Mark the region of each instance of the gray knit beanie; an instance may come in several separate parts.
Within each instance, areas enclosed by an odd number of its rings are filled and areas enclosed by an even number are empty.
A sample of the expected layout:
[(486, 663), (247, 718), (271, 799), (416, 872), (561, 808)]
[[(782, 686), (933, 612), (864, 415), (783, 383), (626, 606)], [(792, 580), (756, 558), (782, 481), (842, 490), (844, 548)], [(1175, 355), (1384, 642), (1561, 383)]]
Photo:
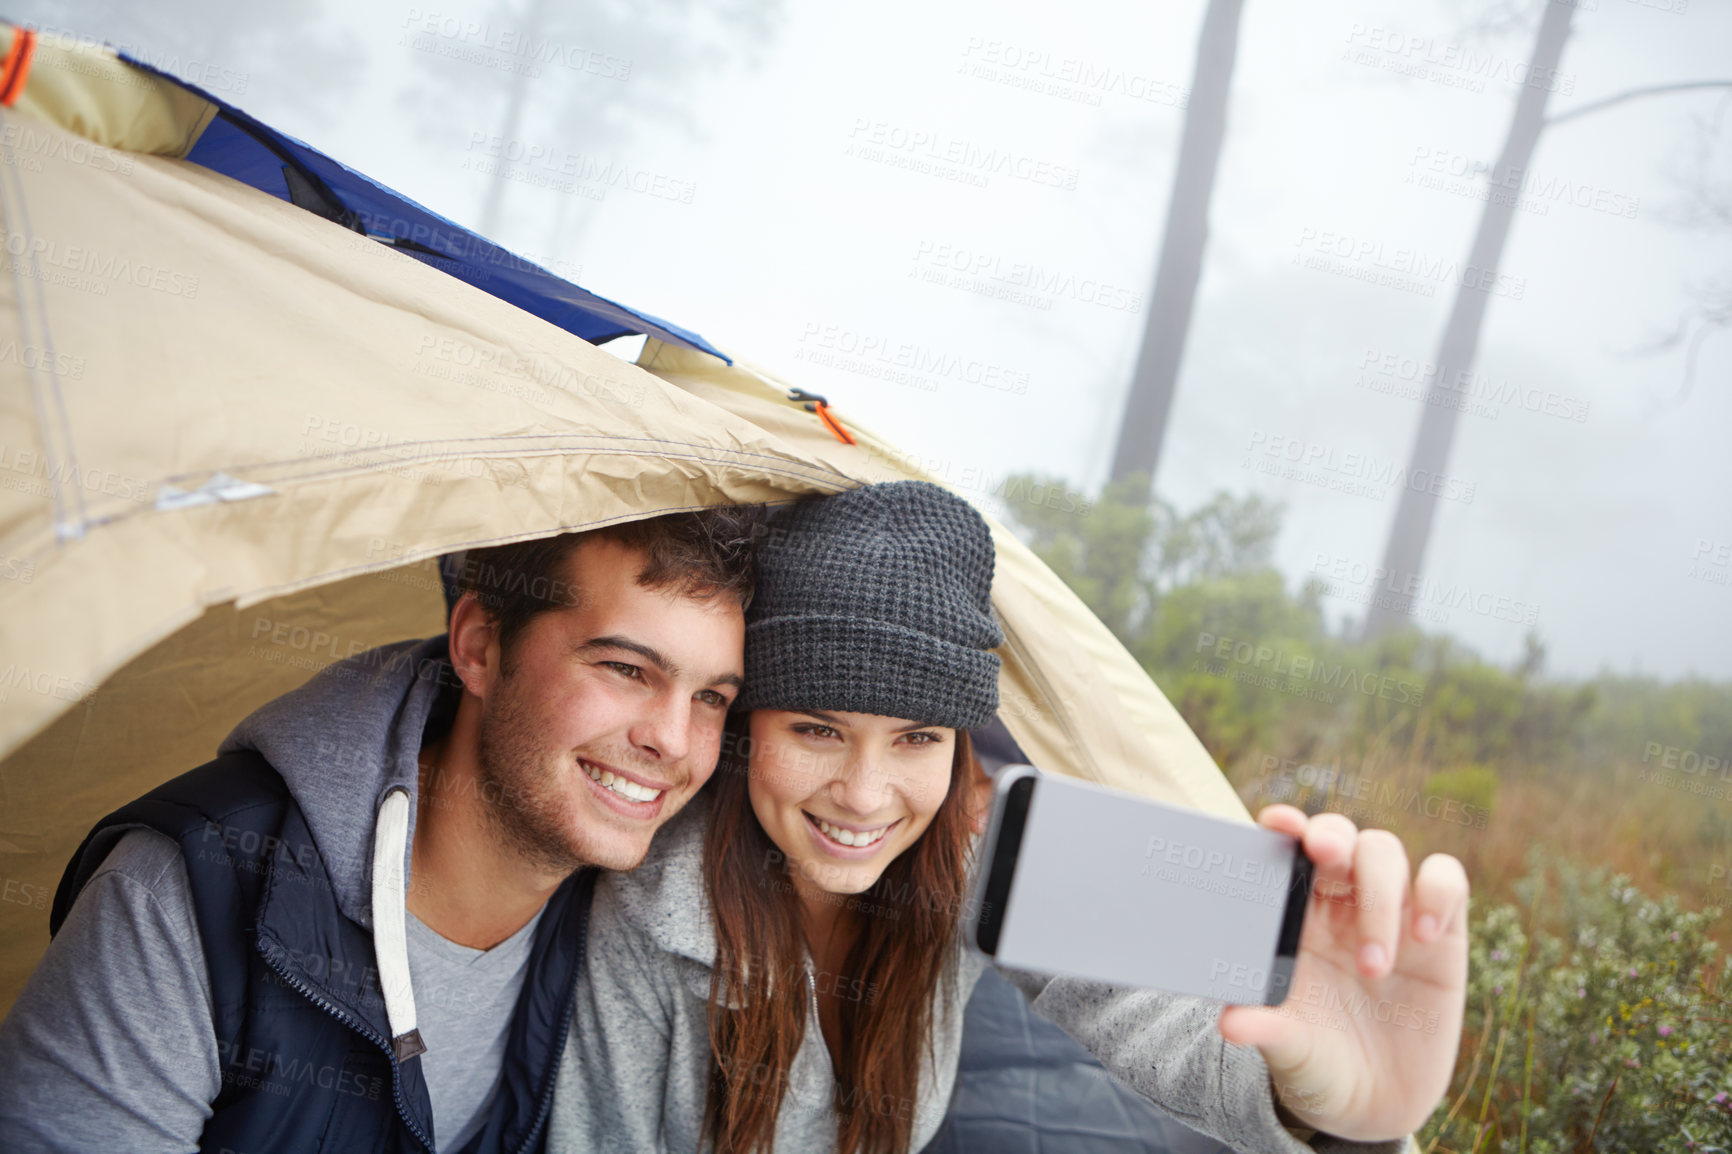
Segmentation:
[(980, 728), (995, 716), (1000, 658), (989, 650), (1004, 642), (989, 601), (995, 553), (985, 521), (967, 502), (928, 482), (902, 481), (860, 487), (833, 496), (799, 502), (772, 521), (757, 555), (757, 583), (745, 633), (745, 689), (736, 702), (738, 709), (810, 709), (870, 713), (960, 729)]

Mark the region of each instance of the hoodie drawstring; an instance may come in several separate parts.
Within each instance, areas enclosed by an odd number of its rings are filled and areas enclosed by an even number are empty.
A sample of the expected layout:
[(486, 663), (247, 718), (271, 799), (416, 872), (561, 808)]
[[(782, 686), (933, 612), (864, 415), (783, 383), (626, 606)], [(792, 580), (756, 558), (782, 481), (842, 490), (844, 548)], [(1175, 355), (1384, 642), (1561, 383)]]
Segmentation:
[(372, 877), (372, 912), (375, 955), (395, 1057), (401, 1062), (427, 1051), (416, 1025), (416, 1013), (408, 958), (404, 864), (407, 849), (410, 801), (407, 790), (399, 788), (388, 791), (380, 807), (376, 824)]

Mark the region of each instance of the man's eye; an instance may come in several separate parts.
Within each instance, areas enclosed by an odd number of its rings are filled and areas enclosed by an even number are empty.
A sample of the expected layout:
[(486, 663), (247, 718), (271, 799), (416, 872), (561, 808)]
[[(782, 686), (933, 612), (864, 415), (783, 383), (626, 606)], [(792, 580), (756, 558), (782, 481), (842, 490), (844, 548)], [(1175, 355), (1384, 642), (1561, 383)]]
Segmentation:
[(717, 707), (726, 708), (729, 704), (728, 699), (716, 690), (707, 689), (699, 692), (698, 697), (706, 704)]
[(642, 680), (642, 673), (641, 668), (628, 663), (615, 661), (604, 661), (602, 664), (633, 680)]

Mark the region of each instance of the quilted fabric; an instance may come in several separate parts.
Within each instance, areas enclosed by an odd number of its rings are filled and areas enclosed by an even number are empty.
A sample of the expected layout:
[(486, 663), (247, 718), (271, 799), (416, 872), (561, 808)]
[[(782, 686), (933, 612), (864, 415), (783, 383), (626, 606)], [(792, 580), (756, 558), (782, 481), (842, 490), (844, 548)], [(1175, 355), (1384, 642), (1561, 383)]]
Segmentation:
[(1231, 1154), (1230, 1148), (1187, 1127), (1133, 1091), (1117, 1083), (1087, 1051), (1057, 1026), (1031, 1011), (1023, 994), (995, 970), (988, 969), (980, 978), (967, 1007), (958, 1074), (946, 1121), (922, 1154)]

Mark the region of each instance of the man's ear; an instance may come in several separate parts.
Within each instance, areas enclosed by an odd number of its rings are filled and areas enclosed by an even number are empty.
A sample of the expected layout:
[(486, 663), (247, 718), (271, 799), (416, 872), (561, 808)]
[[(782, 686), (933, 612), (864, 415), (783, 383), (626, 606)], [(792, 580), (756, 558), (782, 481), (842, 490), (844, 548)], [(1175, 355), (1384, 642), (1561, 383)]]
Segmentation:
[(483, 700), (498, 677), (501, 658), (496, 621), (480, 604), (478, 594), (472, 590), (463, 592), (452, 610), (449, 628), (449, 651), (454, 670), (468, 692)]

